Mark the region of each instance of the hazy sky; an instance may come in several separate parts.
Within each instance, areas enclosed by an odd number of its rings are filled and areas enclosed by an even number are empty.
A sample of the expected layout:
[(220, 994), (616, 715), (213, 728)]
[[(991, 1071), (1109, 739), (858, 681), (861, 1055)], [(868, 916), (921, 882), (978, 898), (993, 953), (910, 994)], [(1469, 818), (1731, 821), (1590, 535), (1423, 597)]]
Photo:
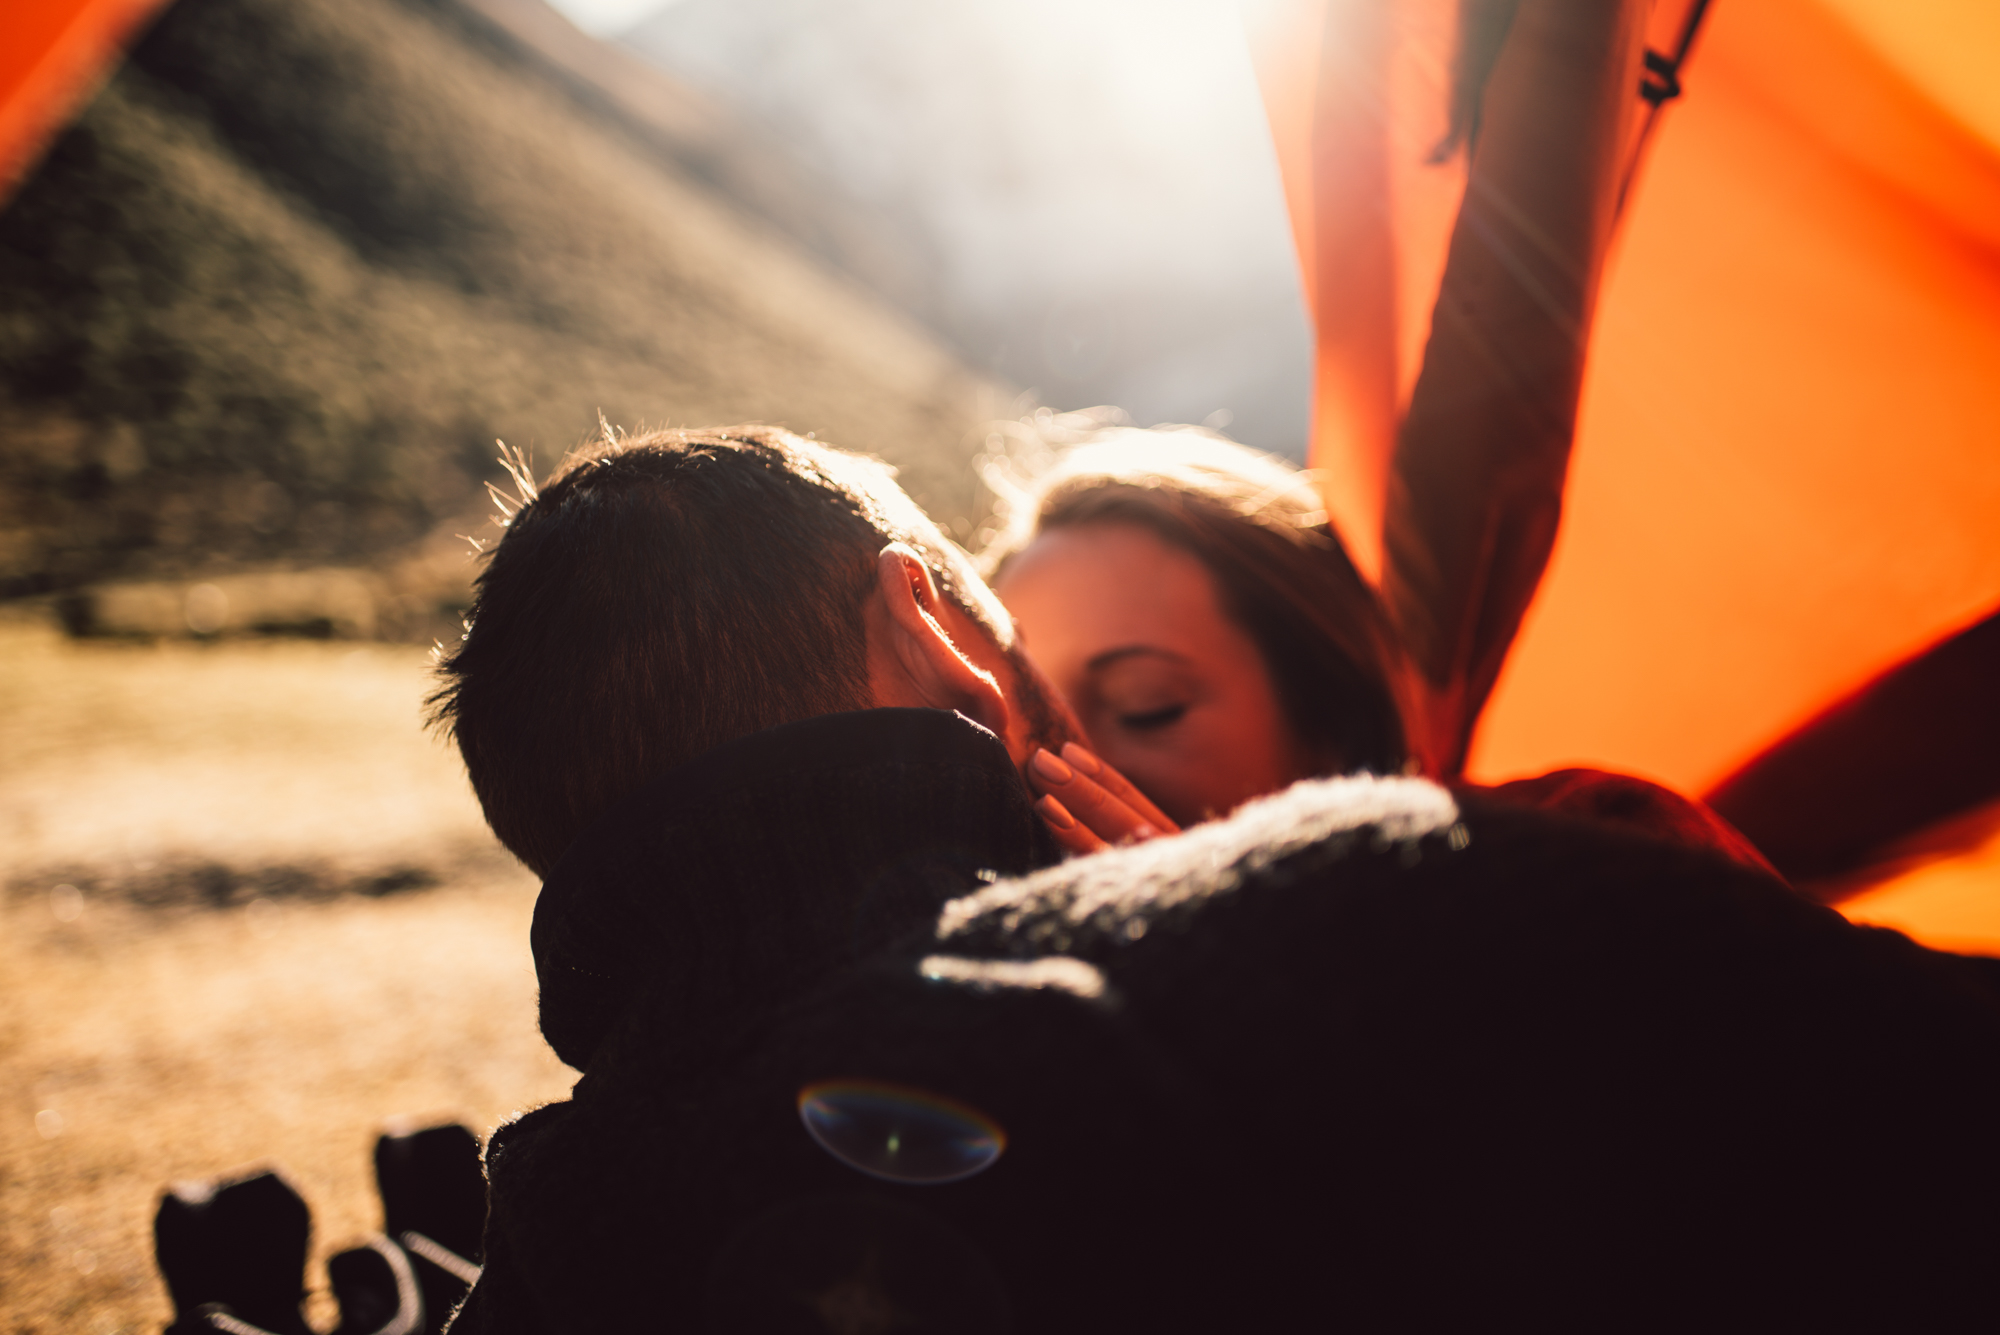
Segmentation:
[(1311, 341), (1275, 156), (1235, 0), (679, 0), (621, 36), (620, 44), (730, 108), (869, 220), (873, 238), (895, 238), (893, 266), (862, 246), (842, 260), (854, 274), (904, 302), (979, 369), (1060, 409), (1115, 404), (1143, 423), (1224, 421), (1245, 442), (1295, 455), (1303, 448), (1310, 394)]
[(1116, 404), (1142, 422), (1224, 422), (1244, 442), (1295, 456), (1303, 452), (1310, 406), (1311, 340), (1280, 182), (1236, 0), (547, 0), (577, 24), (699, 89), (759, 131), (821, 189), (869, 221), (834, 262), (929, 325), (976, 368), (1059, 409)]
[(614, 35), (624, 31), (648, 15), (671, 4), (675, 0), (549, 0), (553, 7), (563, 13), (582, 30), (600, 37)]

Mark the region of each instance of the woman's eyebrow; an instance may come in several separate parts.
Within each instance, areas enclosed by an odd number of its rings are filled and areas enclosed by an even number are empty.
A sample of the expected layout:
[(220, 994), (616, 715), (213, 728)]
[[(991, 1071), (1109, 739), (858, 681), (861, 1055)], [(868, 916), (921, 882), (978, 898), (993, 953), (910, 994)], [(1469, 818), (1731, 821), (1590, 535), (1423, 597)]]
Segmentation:
[(1115, 647), (1104, 651), (1088, 659), (1085, 665), (1087, 671), (1096, 672), (1126, 659), (1137, 656), (1157, 657), (1185, 665), (1188, 660), (1181, 654), (1161, 647), (1143, 644), (1136, 644)]

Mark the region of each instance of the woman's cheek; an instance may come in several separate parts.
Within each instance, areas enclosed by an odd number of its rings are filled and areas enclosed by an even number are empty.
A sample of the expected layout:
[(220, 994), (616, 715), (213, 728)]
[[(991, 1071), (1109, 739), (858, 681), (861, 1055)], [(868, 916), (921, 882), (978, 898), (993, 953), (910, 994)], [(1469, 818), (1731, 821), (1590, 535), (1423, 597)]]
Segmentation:
[(1133, 783), (1177, 823), (1191, 823), (1200, 819), (1203, 808), (1199, 802), (1201, 763), (1173, 740), (1151, 736), (1134, 736), (1113, 726), (1096, 726), (1086, 722), (1093, 751)]
[(1228, 725), (1210, 719), (1207, 726), (1194, 714), (1172, 726), (1137, 735), (1108, 728), (1113, 739), (1095, 749), (1179, 824), (1190, 824), (1224, 814), (1258, 792), (1254, 787), (1246, 788), (1240, 758), (1233, 753)]
[(1204, 811), (1223, 816), (1249, 800), (1283, 788), (1299, 777), (1290, 759), (1291, 743), (1279, 720), (1252, 704), (1238, 709), (1212, 708), (1194, 712), (1185, 720), (1180, 759), (1189, 771), (1184, 787)]

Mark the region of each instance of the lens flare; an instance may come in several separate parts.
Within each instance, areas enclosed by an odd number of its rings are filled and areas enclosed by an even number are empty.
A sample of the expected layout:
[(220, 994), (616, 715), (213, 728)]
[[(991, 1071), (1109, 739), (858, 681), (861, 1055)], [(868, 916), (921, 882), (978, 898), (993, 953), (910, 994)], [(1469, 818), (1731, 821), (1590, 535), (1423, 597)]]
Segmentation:
[(832, 1080), (806, 1086), (797, 1096), (800, 1119), (815, 1142), (845, 1165), (878, 1179), (913, 1184), (940, 1184), (966, 1179), (991, 1166), (1005, 1150), (1006, 1134), (991, 1118), (960, 1102), (919, 1089), (872, 1080)]

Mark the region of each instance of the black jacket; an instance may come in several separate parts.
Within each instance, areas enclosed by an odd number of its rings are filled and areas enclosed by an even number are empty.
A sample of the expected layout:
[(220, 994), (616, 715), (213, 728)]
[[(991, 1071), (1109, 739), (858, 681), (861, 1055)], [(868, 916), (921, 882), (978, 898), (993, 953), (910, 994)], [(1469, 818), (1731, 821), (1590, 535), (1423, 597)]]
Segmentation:
[(1059, 856), (1002, 744), (991, 733), (950, 712), (900, 709), (830, 716), (773, 729), (719, 748), (636, 791), (577, 842), (543, 886), (532, 927), (543, 1033), (563, 1061), (583, 1072), (570, 1100), (542, 1107), (497, 1130), (487, 1152), (490, 1190), (485, 1273), (453, 1326), (462, 1332), (618, 1329), (610, 1313), (687, 1313), (691, 1300), (654, 1281), (685, 1229), (706, 1240), (720, 1221), (701, 1207), (678, 1208), (666, 1183), (679, 1171), (713, 1166), (712, 1146), (683, 1145), (663, 1131), (662, 1108), (704, 1107), (705, 1090), (735, 1067), (761, 1027), (843, 969), (930, 925), (943, 903), (976, 887), (1053, 863)]
[[(732, 1009), (694, 951), (642, 980), (637, 942), (603, 975), (621, 1002), (588, 1001), (588, 1069), (575, 1098), (501, 1130), (490, 1153), (489, 1267), (459, 1330), (1145, 1330), (1777, 1327), (1967, 1328), (1991, 1322), (2000, 1175), (2000, 1008), (1960, 963), (1799, 901), (1775, 881), (1711, 855), (1410, 779), (1311, 782), (1177, 839), (1080, 860), (970, 893), (905, 942)], [(957, 1124), (971, 1175), (945, 1182), (884, 1179), (882, 1134), (902, 1137), (906, 1161)], [(597, 958), (537, 923), (538, 961), (595, 974)], [(860, 1097), (847, 1128), (801, 1117)], [(545, 1029), (565, 1031), (562, 987), (544, 994)]]

